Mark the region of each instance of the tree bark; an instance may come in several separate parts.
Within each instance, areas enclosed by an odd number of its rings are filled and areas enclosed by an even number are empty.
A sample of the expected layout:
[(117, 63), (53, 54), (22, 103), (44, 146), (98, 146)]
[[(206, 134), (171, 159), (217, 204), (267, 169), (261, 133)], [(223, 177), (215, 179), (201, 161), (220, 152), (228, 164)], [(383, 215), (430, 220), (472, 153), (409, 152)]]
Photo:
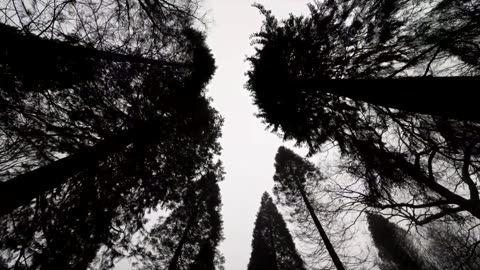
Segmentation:
[(454, 119), (471, 121), (480, 123), (480, 108), (476, 93), (480, 93), (477, 87), (480, 85), (480, 77), (405, 77), (402, 78), (348, 79), (314, 80), (306, 83), (305, 87), (308, 89), (314, 89), (321, 95), (325, 93), (347, 97), (354, 100), (362, 101), (376, 105), (386, 107), (418, 113), (445, 117)]
[(311, 216), (318, 231), (333, 262), (337, 270), (345, 270), (345, 268), (342, 263), (328, 237), (316, 215), (313, 208), (310, 203), (309, 199), (307, 197), (304, 189), (302, 185), (297, 181), (299, 180), (295, 180), (304, 202), (310, 215)]
[[(57, 187), (79, 172), (87, 168), (94, 166), (112, 154), (124, 149), (129, 144), (138, 141), (152, 140), (156, 133), (144, 124), (115, 136), (104, 140), (94, 146), (83, 149), (74, 154), (18, 176), (5, 182), (0, 182), (0, 217), (10, 213), (17, 208), (28, 203), (38, 196), (43, 194), (47, 191)], [(155, 126), (153, 123), (149, 126)]]

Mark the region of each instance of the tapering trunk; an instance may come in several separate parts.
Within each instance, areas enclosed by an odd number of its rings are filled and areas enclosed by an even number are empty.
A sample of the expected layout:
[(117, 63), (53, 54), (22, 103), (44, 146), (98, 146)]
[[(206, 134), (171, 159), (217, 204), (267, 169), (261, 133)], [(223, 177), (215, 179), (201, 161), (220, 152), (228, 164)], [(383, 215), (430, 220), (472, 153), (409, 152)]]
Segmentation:
[(47, 191), (57, 187), (79, 172), (88, 168), (95, 166), (100, 162), (112, 154), (120, 151), (130, 144), (136, 141), (141, 141), (152, 140), (156, 133), (145, 125), (142, 125), (127, 131), (125, 131), (115, 136), (104, 140), (94, 146), (83, 149), (74, 154), (18, 176), (5, 182), (0, 182), (0, 217), (10, 213), (17, 208), (28, 203), (38, 196), (43, 194)]
[[(21, 59), (28, 60), (36, 59), (43, 54), (52, 54), (68, 58), (73, 58), (77, 59), (86, 58), (105, 60), (115, 62), (120, 62), (139, 63), (156, 65), (181, 67), (186, 65), (182, 63), (171, 62), (134, 55), (129, 55), (113, 52), (103, 51), (93, 48), (76, 45), (72, 45), (66, 42), (51, 40), (40, 38), (31, 34), (24, 34), (10, 26), (0, 23), (0, 38), (1, 36), (0, 48), (2, 48), (2, 54), (15, 60)], [(55, 59), (50, 59), (50, 61), (55, 61)]]
[(309, 199), (307, 197), (304, 189), (302, 185), (297, 181), (299, 180), (295, 180), (298, 188), (309, 213), (313, 220), (316, 227), (331, 258), (337, 270), (345, 270), (345, 268), (342, 263), (328, 237), (316, 215), (313, 208), (310, 203)]
[(406, 77), (404, 78), (350, 79), (314, 80), (307, 83), (306, 87), (321, 92), (325, 92), (367, 102), (376, 105), (424, 114), (434, 115), (461, 120), (480, 122), (480, 108), (477, 95), (479, 93), (480, 77)]

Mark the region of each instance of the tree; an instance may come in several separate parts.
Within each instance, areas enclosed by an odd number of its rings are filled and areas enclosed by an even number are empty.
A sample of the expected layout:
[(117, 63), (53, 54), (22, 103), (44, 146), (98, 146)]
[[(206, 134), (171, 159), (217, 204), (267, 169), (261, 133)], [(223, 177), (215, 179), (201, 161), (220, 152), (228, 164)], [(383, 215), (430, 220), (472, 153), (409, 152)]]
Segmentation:
[(262, 196), (261, 205), (255, 223), (255, 227), (253, 232), (252, 249), (250, 260), (248, 266), (248, 270), (268, 270), (305, 269), (303, 262), (295, 247), (295, 245), (284, 220), (269, 196), (266, 192)]
[[(476, 47), (480, 33), (477, 17), (480, 8), (458, 1), (430, 1), (428, 5), (415, 1), (384, 1), (368, 2), (326, 0), (310, 5), (310, 17), (292, 16), (280, 22), (267, 10), (261, 6), (257, 6), (265, 17), (262, 30), (254, 36), (258, 45), (255, 56), (248, 58), (252, 67), (248, 74), (249, 78), (247, 85), (255, 97), (255, 102), (261, 109), (260, 115), (268, 117), (273, 125), (279, 125), (283, 118), (274, 119), (273, 110), (287, 114), (300, 114), (305, 112), (295, 110), (303, 100), (316, 98), (318, 107), (333, 96), (340, 96), (385, 107), (478, 122), (478, 112), (470, 94), (470, 85), (478, 84), (478, 68), (479, 52)], [(437, 89), (458, 89), (454, 94)]]
[(221, 207), (220, 191), (217, 183), (222, 179), (221, 167), (217, 167), (215, 171), (209, 171), (200, 179), (197, 182), (193, 183), (183, 196), (183, 200), (178, 203), (165, 220), (161, 219), (146, 236), (142, 243), (137, 249), (137, 256), (139, 256), (143, 265), (143, 269), (167, 269), (171, 270), (192, 269), (214, 269), (217, 263), (216, 256), (220, 255), (217, 251), (218, 245), (223, 238), (222, 233), (222, 222), (220, 213)]
[[(3, 185), (4, 197), (2, 215), (8, 212), (33, 198), (36, 191), (41, 192), (56, 186), (80, 169), (82, 163), (97, 162), (116, 149), (121, 149), (135, 140), (150, 140), (146, 134), (156, 134), (151, 126), (160, 126), (158, 122), (165, 122), (159, 115), (146, 115), (159, 104), (160, 93), (155, 93), (155, 88), (170, 88), (166, 93), (170, 103), (181, 106), (176, 108), (169, 104), (163, 103), (166, 109), (182, 110), (181, 105), (195, 107), (205, 85), (211, 77), (215, 68), (212, 56), (205, 44), (203, 35), (190, 28), (183, 29), (176, 39), (183, 41), (183, 46), (170, 52), (172, 56), (182, 52), (189, 67), (181, 72), (175, 67), (164, 67), (143, 65), (130, 60), (120, 64), (107, 57), (106, 62), (92, 61), (66, 42), (43, 40), (28, 33), (24, 35), (6, 26), (1, 27), (22, 41), (29, 41), (47, 48), (46, 54), (60, 62), (61, 71), (53, 74), (54, 78), (31, 78), (36, 76), (28, 61), (17, 61), (11, 57), (23, 57), (16, 46), (11, 54), (12, 46), (6, 45), (4, 69), (5, 94), (0, 101), (3, 106), (2, 117), (3, 132), (7, 142), (12, 138), (14, 143), (22, 145), (7, 145), (16, 156), (15, 148), (29, 147), (37, 157), (27, 156), (16, 157), (20, 162), (12, 162), (10, 157), (6, 158), (7, 178), (14, 179), (8, 174), (19, 175), (18, 171), (52, 162), (59, 155), (64, 155), (65, 149), (51, 149), (52, 141), (49, 146), (41, 145), (46, 140), (54, 141), (53, 136), (60, 133), (60, 140), (70, 139), (64, 146), (70, 152), (80, 152), (64, 160), (20, 177)], [(151, 92), (149, 107), (140, 101), (143, 93), (130, 90), (139, 87), (144, 79), (149, 83), (155, 82), (155, 77), (169, 78), (157, 86), (151, 85), (144, 87)], [(63, 47), (59, 50), (45, 45), (41, 42), (53, 43)], [(31, 187), (30, 192), (17, 192), (19, 186)], [(95, 148), (88, 148), (100, 140), (99, 138), (107, 139)], [(40, 188), (36, 178), (50, 179), (41, 183), (44, 187)], [(69, 78), (74, 78), (73, 85), (64, 85)], [(62, 90), (66, 87), (74, 87), (74, 93)], [(105, 96), (104, 100), (94, 100), (94, 95)], [(104, 93), (113, 88), (117, 88), (117, 93)], [(79, 74), (89, 79), (79, 81)], [(21, 194), (25, 197), (9, 196), (15, 193)], [(92, 71), (88, 65), (93, 63), (96, 68)], [(46, 69), (59, 69), (58, 64)], [(175, 89), (179, 92), (174, 94), (167, 94)], [(141, 82), (135, 86), (132, 81)], [(72, 140), (82, 140), (81, 144)], [(183, 104), (177, 104), (181, 98)]]
[[(317, 229), (326, 248), (335, 266), (339, 270), (345, 268), (327, 235), (320, 222), (311, 203), (305, 188), (305, 183), (308, 181), (317, 181), (322, 178), (320, 171), (312, 164), (285, 147), (280, 147), (275, 158), (275, 167), (276, 171), (274, 176), (275, 186), (275, 193), (283, 197), (285, 204), (295, 207), (300, 208), (298, 211), (302, 211), (302, 208), (306, 208)], [(298, 201), (303, 201), (305, 207), (298, 205)]]
[(390, 222), (379, 214), (367, 213), (368, 228), (369, 228), (373, 241), (378, 250), (378, 253), (381, 260), (380, 269), (385, 270), (395, 270), (432, 269), (436, 269), (425, 260), (423, 259), (421, 254), (412, 241), (406, 231), (395, 224)]
[[(91, 36), (71, 40), (73, 34), (62, 35), (57, 23), (43, 25), (36, 21), (31, 23), (36, 30), (26, 29), (13, 33), (22, 41), (24, 37), (39, 44), (59, 43), (64, 50), (44, 52), (54, 62), (45, 70), (58, 70), (47, 77), (31, 77), (42, 67), (35, 57), (34, 68), (27, 67), (29, 61), (15, 61), (11, 54), (2, 54), (2, 79), (0, 85), (0, 141), (1, 149), (0, 166), (2, 210), (0, 241), (0, 249), (9, 264), (40, 269), (85, 269), (97, 257), (101, 257), (102, 268), (112, 268), (115, 260), (123, 256), (130, 249), (132, 236), (142, 228), (145, 222), (145, 212), (160, 207), (167, 209), (180, 201), (189, 186), (213, 164), (213, 160), (220, 150), (218, 142), (222, 120), (205, 96), (204, 88), (215, 70), (214, 60), (204, 42), (203, 34), (190, 28), (187, 20), (180, 25), (163, 26), (163, 30), (178, 28), (162, 41), (157, 38), (142, 41), (140, 36), (136, 45), (130, 40), (121, 48), (108, 44), (107, 39), (119, 35), (105, 36), (102, 42), (94, 43)], [(181, 58), (189, 67), (179, 69), (174, 65), (154, 65), (130, 61), (114, 61), (108, 58), (74, 55), (80, 47), (102, 52), (114, 53), (175, 63)], [(47, 35), (38, 28), (49, 25), (53, 26)], [(148, 28), (149, 21), (137, 21), (135, 25)], [(152, 42), (150, 48), (140, 46), (142, 42)], [(105, 13), (98, 13), (94, 20), (104, 17)], [(1, 44), (10, 50), (12, 46), (7, 43)], [(41, 20), (46, 11), (35, 18)], [(138, 52), (129, 50), (138, 45)], [(175, 19), (167, 16), (165, 20)]]
[[(247, 86), (252, 93), (260, 111), (259, 116), (286, 140), (293, 139), (299, 144), (307, 144), (311, 154), (321, 152), (323, 146), (330, 142), (341, 152), (341, 166), (354, 177), (363, 180), (364, 190), (349, 190), (350, 194), (358, 195), (355, 202), (372, 207), (391, 210), (393, 214), (398, 215), (420, 225), (436, 220), (454, 219), (458, 222), (480, 218), (480, 202), (478, 194), (476, 167), (478, 162), (478, 124), (429, 115), (423, 115), (374, 105), (358, 100), (312, 90), (297, 78), (315, 78), (324, 80), (348, 78), (384, 78), (396, 72), (401, 72), (396, 63), (406, 57), (412, 73), (421, 66), (422, 61), (414, 56), (430, 38), (420, 31), (413, 37), (410, 32), (401, 32), (403, 28), (398, 28), (389, 42), (378, 43), (380, 37), (374, 36), (378, 33), (373, 27), (371, 51), (362, 42), (368, 42), (368, 21), (349, 24), (343, 23), (347, 15), (358, 10), (368, 12), (364, 18), (373, 20), (370, 25), (377, 26), (373, 14), (380, 12), (378, 7), (366, 4), (365, 8), (348, 8), (349, 2), (343, 6), (330, 0), (312, 7), (311, 18), (291, 17), (281, 24), (267, 12), (263, 30), (259, 35), (259, 43), (264, 45), (251, 59), (252, 65)], [(427, 33), (432, 34), (435, 27), (440, 27), (430, 15), (443, 16), (439, 13), (427, 13), (425, 22), (417, 17), (407, 18), (399, 25), (411, 24), (428, 29)], [(475, 35), (477, 28), (471, 29), (468, 20), (475, 18), (464, 15), (458, 25), (469, 24), (453, 40), (459, 39), (461, 43)], [(476, 67), (465, 61), (447, 69), (454, 74), (465, 75), (469, 72), (473, 74)], [(263, 61), (277, 61), (273, 66), (285, 73), (275, 73), (276, 80), (267, 79), (275, 69), (264, 69)], [(292, 45), (309, 46), (297, 51), (284, 51), (282, 46)], [(450, 59), (451, 54), (441, 48), (443, 59)], [(353, 47), (359, 50), (349, 53), (349, 42), (353, 42)], [(449, 10), (447, 3), (442, 6), (437, 6), (434, 10), (442, 9)], [(317, 52), (319, 59), (303, 53)], [(356, 35), (355, 24), (359, 27), (362, 36)], [(277, 78), (293, 78), (288, 83)], [(457, 25), (448, 25), (450, 33)], [(331, 31), (319, 31), (328, 26)], [(342, 10), (347, 12), (342, 20)], [(351, 35), (344, 32), (350, 29)]]

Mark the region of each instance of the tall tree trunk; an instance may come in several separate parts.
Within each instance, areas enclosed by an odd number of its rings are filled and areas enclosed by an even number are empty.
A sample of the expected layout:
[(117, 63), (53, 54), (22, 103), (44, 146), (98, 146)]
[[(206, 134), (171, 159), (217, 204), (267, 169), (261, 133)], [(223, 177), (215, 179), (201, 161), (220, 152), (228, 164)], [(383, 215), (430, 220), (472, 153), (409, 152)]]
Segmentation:
[(188, 235), (195, 222), (197, 213), (197, 207), (193, 207), (195, 208), (190, 217), (186, 227), (182, 234), (182, 236), (175, 250), (174, 255), (170, 261), (169, 265), (168, 270), (177, 270), (178, 268), (178, 262), (181, 255), (181, 253), (185, 244), (187, 240)]
[[(59, 186), (77, 173), (87, 168), (93, 167), (112, 154), (122, 150), (128, 145), (136, 141), (146, 141), (151, 140), (159, 133), (152, 130), (146, 124), (137, 127), (110, 138), (104, 140), (94, 146), (83, 149), (74, 154), (18, 176), (5, 182), (0, 182), (0, 217), (9, 213), (19, 207), (28, 203), (38, 196), (43, 194), (47, 191)], [(150, 126), (155, 126), (153, 122)]]
[[(127, 55), (119, 53), (98, 50), (94, 48), (87, 47), (76, 45), (72, 45), (65, 42), (45, 39), (29, 34), (25, 34), (10, 26), (0, 23), (0, 34), (2, 41), (0, 42), (1, 54), (10, 57), (14, 60), (18, 58), (25, 59), (36, 59), (36, 54), (43, 54), (46, 52), (57, 55), (61, 55), (67, 58), (88, 58), (118, 62), (140, 63), (147, 64), (167, 66), (184, 67), (184, 63), (178, 63), (149, 58), (133, 55)], [(53, 62), (55, 59), (51, 59)]]
[(306, 83), (307, 89), (314, 89), (320, 93), (324, 92), (366, 102), (371, 104), (413, 112), (476, 122), (480, 122), (480, 108), (476, 93), (480, 93), (477, 87), (480, 85), (480, 77), (406, 77), (404, 78), (350, 79), (313, 80)]
[(313, 208), (310, 203), (309, 199), (307, 197), (304, 189), (302, 185), (297, 181), (299, 180), (295, 180), (295, 181), (300, 192), (304, 202), (310, 215), (311, 216), (318, 231), (333, 262), (337, 270), (345, 270), (345, 267), (344, 267), (328, 237), (316, 215)]

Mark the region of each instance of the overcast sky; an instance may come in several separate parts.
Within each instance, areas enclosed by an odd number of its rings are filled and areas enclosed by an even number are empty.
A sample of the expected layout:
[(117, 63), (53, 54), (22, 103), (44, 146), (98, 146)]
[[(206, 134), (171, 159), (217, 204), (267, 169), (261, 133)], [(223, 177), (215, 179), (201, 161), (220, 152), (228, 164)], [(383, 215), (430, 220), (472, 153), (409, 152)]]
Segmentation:
[(261, 194), (265, 191), (271, 191), (273, 186), (273, 163), (277, 148), (282, 144), (281, 139), (265, 130), (266, 126), (254, 115), (257, 111), (253, 104), (248, 91), (244, 89), (246, 78), (245, 73), (248, 69), (248, 64), (245, 60), (246, 56), (252, 54), (253, 50), (250, 44), (250, 35), (260, 29), (262, 17), (256, 9), (250, 6), (255, 2), (262, 4), (268, 9), (272, 10), (273, 14), (279, 17), (286, 17), (290, 13), (296, 14), (305, 13), (307, 9), (306, 4), (311, 1), (301, 0), (266, 0), (262, 1), (236, 0), (206, 0), (205, 7), (208, 11), (208, 16), (212, 21), (207, 32), (207, 42), (211, 49), (216, 60), (217, 70), (214, 78), (208, 87), (208, 93), (214, 100), (213, 105), (225, 119), (223, 130), (223, 135), (220, 141), (223, 149), (221, 158), (224, 164), (226, 173), (225, 180), (221, 185), (221, 190), (223, 205), (224, 234), (226, 238), (221, 245), (220, 249), (226, 259), (225, 270), (246, 270), (251, 250), (251, 239), (255, 217), (260, 205)]

